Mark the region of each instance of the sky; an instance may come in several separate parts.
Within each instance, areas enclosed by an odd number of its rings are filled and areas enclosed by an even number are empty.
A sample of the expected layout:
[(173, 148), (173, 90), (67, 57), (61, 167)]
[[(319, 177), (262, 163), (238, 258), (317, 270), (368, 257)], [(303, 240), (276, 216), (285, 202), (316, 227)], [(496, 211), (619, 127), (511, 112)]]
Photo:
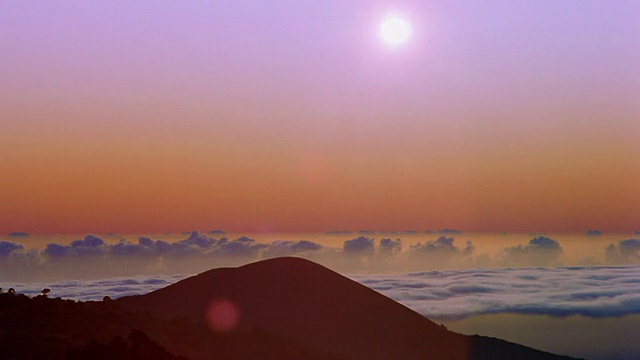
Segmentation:
[[(343, 229), (392, 230), (458, 228), (467, 231), (585, 231), (592, 228), (612, 232), (640, 230), (640, 60), (640, 3), (636, 1), (386, 1), (90, 1), (24, 1), (0, 3), (0, 233), (24, 231), (34, 234), (84, 233), (88, 232), (155, 233), (221, 229), (232, 232), (310, 232)], [(400, 47), (385, 46), (377, 32), (384, 17), (391, 13), (400, 14), (412, 24), (412, 38)]]

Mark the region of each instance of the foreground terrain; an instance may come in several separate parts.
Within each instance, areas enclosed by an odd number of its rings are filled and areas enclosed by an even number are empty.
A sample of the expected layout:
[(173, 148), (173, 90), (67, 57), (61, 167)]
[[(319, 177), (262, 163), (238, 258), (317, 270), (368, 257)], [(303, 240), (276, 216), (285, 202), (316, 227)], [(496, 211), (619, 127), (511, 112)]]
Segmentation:
[(41, 296), (30, 298), (23, 295), (0, 294), (0, 352), (6, 359), (193, 359), (462, 359), (570, 359), (493, 338), (463, 335), (454, 333), (400, 304), (331, 270), (306, 260), (294, 258), (278, 258), (235, 268), (214, 269), (145, 295), (95, 302), (78, 302)]

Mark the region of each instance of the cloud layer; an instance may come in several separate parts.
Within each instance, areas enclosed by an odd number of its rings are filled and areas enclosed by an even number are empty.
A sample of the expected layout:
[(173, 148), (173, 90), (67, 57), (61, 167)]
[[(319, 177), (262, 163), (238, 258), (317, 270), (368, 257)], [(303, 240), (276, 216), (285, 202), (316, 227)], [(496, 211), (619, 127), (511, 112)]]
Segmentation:
[[(640, 313), (640, 267), (585, 267), (498, 269), (452, 271), (432, 271), (393, 275), (352, 275), (351, 278), (398, 301), (431, 319), (440, 320), (457, 319), (480, 314), (511, 313), (559, 316), (581, 315), (595, 318), (620, 316)], [(183, 279), (187, 275), (160, 276), (156, 275), (116, 278), (91, 281), (65, 281), (44, 283), (8, 284), (2, 285), (15, 287), (18, 292), (35, 295), (46, 287), (52, 290), (50, 296), (84, 300), (99, 300), (105, 296), (118, 297), (146, 293)]]
[(497, 269), (450, 271), (432, 271), (399, 275), (367, 275), (351, 276), (357, 281), (382, 293), (428, 317), (436, 319), (464, 318), (472, 315), (500, 313), (538, 314), (558, 316), (581, 315), (591, 317), (609, 317), (640, 313), (640, 267), (569, 267), (565, 268), (543, 268)]
[[(593, 258), (569, 259), (562, 244), (550, 237), (536, 236), (530, 240), (497, 248), (493, 254), (478, 253), (473, 242), (468, 240), (458, 240), (450, 235), (434, 234), (431, 239), (412, 239), (413, 243), (405, 244), (401, 238), (377, 238), (359, 235), (346, 235), (341, 246), (328, 246), (309, 240), (278, 240), (263, 242), (244, 236), (233, 239), (223, 237), (217, 238), (194, 231), (185, 234), (183, 239), (178, 241), (155, 240), (147, 237), (141, 237), (134, 241), (123, 239), (115, 242), (112, 235), (107, 241), (91, 234), (66, 244), (50, 243), (40, 249), (32, 249), (12, 240), (0, 241), (0, 280), (31, 281), (62, 279), (80, 279), (125, 276), (186, 273), (196, 273), (216, 267), (236, 266), (263, 259), (281, 256), (301, 256), (320, 263), (342, 273), (401, 273), (421, 271), (432, 269), (452, 269), (584, 265), (619, 265), (640, 263), (640, 239), (627, 239), (606, 246), (606, 241), (595, 248), (593, 243), (583, 241), (580, 246), (589, 247), (600, 252), (600, 260)], [(573, 253), (578, 250), (573, 243)]]

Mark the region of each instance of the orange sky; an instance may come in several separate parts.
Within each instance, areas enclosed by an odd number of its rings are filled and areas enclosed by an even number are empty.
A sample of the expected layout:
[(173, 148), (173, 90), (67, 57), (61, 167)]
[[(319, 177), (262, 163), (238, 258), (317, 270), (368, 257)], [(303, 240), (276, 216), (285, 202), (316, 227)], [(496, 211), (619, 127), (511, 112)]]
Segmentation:
[[(244, 5), (194, 4), (171, 10), (171, 4), (148, 13), (126, 4), (49, 4), (36, 12), (27, 4), (14, 3), (0, 17), (6, 26), (0, 37), (4, 49), (0, 65), (0, 233), (19, 231), (44, 234), (95, 232), (138, 233), (220, 229), (235, 232), (438, 229), (447, 227), (473, 231), (632, 231), (640, 228), (640, 104), (640, 41), (637, 35), (637, 4), (626, 3), (599, 9), (594, 3), (556, 23), (558, 11), (539, 4), (524, 12), (514, 7), (477, 9), (473, 6), (434, 2), (428, 9), (410, 1), (416, 34), (407, 48), (392, 52), (376, 41), (372, 2), (328, 2), (315, 9), (280, 4), (255, 20)], [(280, 20), (286, 14), (296, 30)], [(419, 26), (427, 18), (430, 26)]]
[(243, 138), (226, 138), (213, 132), (177, 135), (170, 130), (122, 129), (121, 125), (99, 130), (100, 137), (87, 127), (60, 131), (48, 126), (26, 130), (22, 124), (15, 124), (2, 138), (2, 152), (11, 156), (3, 160), (4, 175), (0, 180), (2, 202), (0, 232), (24, 230), (35, 233), (105, 232), (158, 232), (221, 228), (231, 231), (323, 231), (329, 229), (419, 230), (451, 227), (477, 231), (581, 231), (590, 227), (610, 231), (631, 231), (638, 227), (640, 208), (640, 158), (640, 152), (621, 136), (607, 138), (598, 134), (582, 134), (582, 143), (573, 138), (553, 139), (532, 133), (518, 141), (491, 141), (491, 135), (477, 134), (481, 141), (468, 134), (444, 139), (427, 135), (421, 140), (404, 133), (402, 139), (369, 134), (338, 139), (327, 145), (251, 134)]

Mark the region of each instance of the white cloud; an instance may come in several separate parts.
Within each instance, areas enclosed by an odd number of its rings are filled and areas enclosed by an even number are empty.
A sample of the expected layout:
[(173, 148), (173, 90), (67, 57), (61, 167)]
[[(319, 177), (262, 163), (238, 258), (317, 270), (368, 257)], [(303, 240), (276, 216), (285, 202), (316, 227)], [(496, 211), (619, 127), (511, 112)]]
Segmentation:
[(428, 317), (437, 319), (460, 318), (478, 314), (499, 313), (540, 314), (556, 316), (582, 315), (592, 317), (620, 316), (628, 314), (640, 313), (640, 267), (569, 267), (567, 268), (530, 268), (442, 271), (432, 271), (399, 275), (359, 275), (352, 278), (398, 301)]
[(169, 276), (157, 275), (155, 276), (143, 276), (116, 278), (96, 280), (72, 280), (53, 282), (43, 282), (20, 284), (13, 284), (9, 283), (6, 287), (14, 287), (18, 293), (26, 294), (31, 296), (38, 295), (42, 289), (47, 288), (51, 289), (50, 297), (58, 297), (83, 301), (101, 300), (105, 296), (109, 296), (113, 298), (132, 295), (144, 294), (172, 284), (187, 277), (187, 275), (175, 275)]

